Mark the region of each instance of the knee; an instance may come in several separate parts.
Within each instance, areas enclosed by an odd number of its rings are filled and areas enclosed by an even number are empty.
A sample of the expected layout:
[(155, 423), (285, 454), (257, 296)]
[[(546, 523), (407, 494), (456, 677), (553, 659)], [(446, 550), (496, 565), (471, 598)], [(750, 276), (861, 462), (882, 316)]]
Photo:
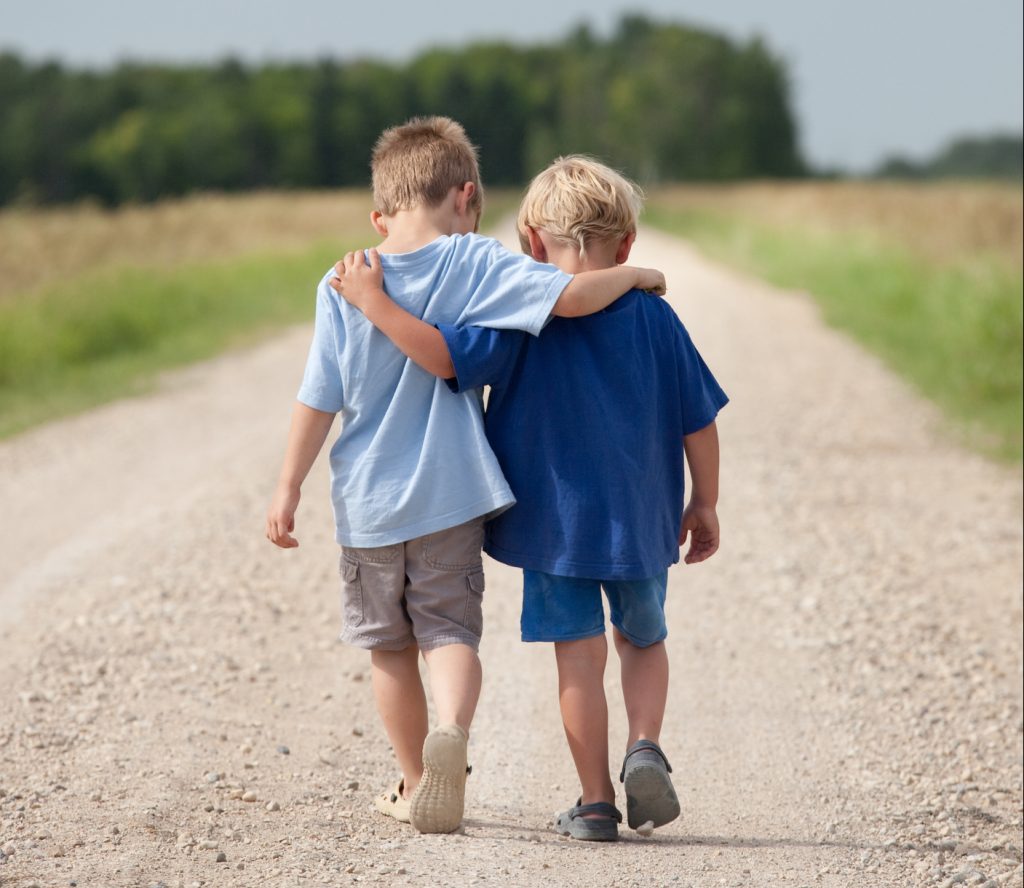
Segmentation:
[(605, 634), (597, 636), (569, 641), (557, 642), (554, 645), (556, 660), (559, 664), (581, 664), (591, 668), (603, 668), (606, 662), (608, 648)]

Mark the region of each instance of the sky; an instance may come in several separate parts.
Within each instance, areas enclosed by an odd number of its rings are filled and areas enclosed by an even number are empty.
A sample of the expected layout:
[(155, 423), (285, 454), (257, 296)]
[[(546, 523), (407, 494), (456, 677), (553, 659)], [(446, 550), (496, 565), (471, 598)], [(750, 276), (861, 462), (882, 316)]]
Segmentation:
[(525, 43), (555, 41), (584, 21), (598, 34), (607, 34), (625, 11), (642, 13), (654, 19), (703, 26), (743, 41), (758, 35), (788, 63), (804, 153), (813, 164), (864, 172), (891, 153), (924, 159), (954, 135), (1022, 131), (1024, 102), (1022, 37), (1024, 17), (1020, 0), (705, 0), (641, 0), (632, 4), (599, 0), (517, 0), (507, 4), (400, 0), (352, 3), (323, 0), (178, 0), (158, 4), (142, 0), (0, 0), (0, 47), (32, 60), (55, 59), (74, 67), (106, 68), (125, 58), (186, 63), (215, 61), (229, 55), (248, 61), (370, 57), (402, 61), (431, 46), (457, 46), (471, 40), (496, 38)]

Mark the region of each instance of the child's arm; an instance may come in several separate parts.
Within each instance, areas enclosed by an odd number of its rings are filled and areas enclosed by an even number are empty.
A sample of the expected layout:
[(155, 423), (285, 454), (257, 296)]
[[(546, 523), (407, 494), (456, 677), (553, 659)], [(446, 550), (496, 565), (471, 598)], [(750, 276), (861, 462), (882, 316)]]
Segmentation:
[(660, 271), (630, 266), (615, 266), (610, 268), (576, 273), (562, 292), (552, 309), (552, 315), (564, 317), (577, 317), (595, 313), (605, 308), (632, 288), (642, 289), (663, 296), (667, 290), (664, 276)]
[(690, 538), (690, 545), (684, 559), (687, 564), (697, 563), (710, 557), (718, 550), (720, 541), (719, 523), (716, 510), (719, 490), (719, 446), (716, 423), (712, 422), (695, 433), (684, 436), (684, 450), (690, 471), (692, 486), (689, 501), (684, 511), (679, 540), (680, 546), (684, 545), (688, 534)]
[(404, 354), (429, 373), (447, 380), (456, 375), (446, 342), (438, 329), (411, 314), (393, 302), (383, 290), (383, 273), (377, 251), (371, 248), (368, 266), (362, 250), (347, 254), (344, 260), (336, 265), (338, 276), (330, 281), (331, 287), (356, 308)]
[(296, 402), (293, 412), (283, 464), (278, 483), (266, 518), (266, 537), (278, 547), (287, 548), (297, 547), (299, 543), (291, 534), (294, 529), (294, 517), (300, 498), (300, 488), (325, 441), (335, 418), (335, 414), (316, 410), (300, 402)]

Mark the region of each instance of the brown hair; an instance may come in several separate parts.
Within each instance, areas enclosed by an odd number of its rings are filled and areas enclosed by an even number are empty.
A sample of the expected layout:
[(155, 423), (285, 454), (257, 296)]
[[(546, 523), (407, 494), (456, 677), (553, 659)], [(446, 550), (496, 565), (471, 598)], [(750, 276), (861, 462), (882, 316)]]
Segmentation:
[(558, 158), (533, 179), (521, 203), (516, 226), (524, 252), (530, 252), (525, 227), (543, 230), (560, 240), (577, 246), (581, 257), (585, 257), (587, 245), (593, 242), (622, 237), (635, 231), (644, 196), (639, 186), (606, 165), (584, 155), (572, 155)]
[(434, 207), (442, 203), (453, 187), (460, 187), (467, 181), (477, 186), (469, 207), (482, 211), (483, 191), (480, 179), (476, 147), (470, 142), (462, 126), (448, 117), (415, 117), (402, 125), (387, 129), (380, 136), (374, 148), (371, 162), (373, 195), (376, 209), (385, 215), (423, 205)]

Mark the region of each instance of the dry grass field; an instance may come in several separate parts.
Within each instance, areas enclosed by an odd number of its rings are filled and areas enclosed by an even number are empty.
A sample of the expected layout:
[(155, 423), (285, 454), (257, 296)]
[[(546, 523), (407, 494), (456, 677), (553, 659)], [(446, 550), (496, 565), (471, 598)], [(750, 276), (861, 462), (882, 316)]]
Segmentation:
[(368, 218), (372, 205), (368, 190), (333, 192), (260, 193), (241, 195), (206, 195), (170, 200), (147, 206), (127, 206), (111, 211), (91, 204), (51, 209), (12, 209), (0, 211), (0, 302), (100, 268), (126, 265), (170, 268), (199, 262), (222, 261), (244, 255), (307, 249), (310, 244), (326, 240), (349, 241), (355, 235), (372, 236)]
[(933, 261), (944, 262), (975, 256), (994, 257), (1020, 268), (1022, 261), (1022, 240), (1024, 236), (1024, 195), (1019, 185), (976, 183), (821, 182), (798, 183), (757, 182), (714, 186), (674, 186), (655, 190), (650, 196), (650, 207), (742, 215), (776, 228), (812, 228), (832, 233), (870, 233), (899, 244)]

